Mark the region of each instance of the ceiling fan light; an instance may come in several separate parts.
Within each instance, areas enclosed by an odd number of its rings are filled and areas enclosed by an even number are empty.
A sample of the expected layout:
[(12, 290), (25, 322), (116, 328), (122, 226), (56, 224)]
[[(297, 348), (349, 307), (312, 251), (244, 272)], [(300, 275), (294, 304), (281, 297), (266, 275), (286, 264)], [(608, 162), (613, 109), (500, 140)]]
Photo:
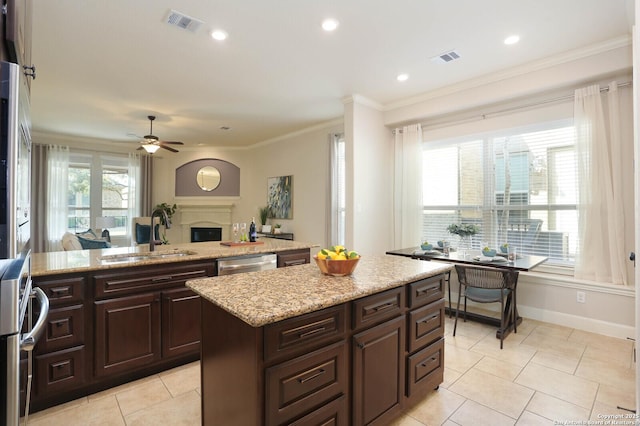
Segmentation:
[(160, 147), (159, 145), (151, 144), (143, 144), (142, 146), (144, 150), (151, 154), (155, 153)]

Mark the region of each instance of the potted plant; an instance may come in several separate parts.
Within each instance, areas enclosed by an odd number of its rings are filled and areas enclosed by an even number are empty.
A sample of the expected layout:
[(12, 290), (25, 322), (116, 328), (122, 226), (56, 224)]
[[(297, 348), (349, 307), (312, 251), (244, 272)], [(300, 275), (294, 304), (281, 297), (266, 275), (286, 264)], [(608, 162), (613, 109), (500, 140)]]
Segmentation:
[(259, 209), (259, 215), (260, 221), (262, 226), (266, 225), (267, 217), (268, 219), (269, 208), (268, 206), (264, 206)]
[(472, 224), (452, 224), (447, 227), (447, 231), (451, 234), (460, 236), (460, 245), (463, 250), (469, 248), (469, 237), (473, 236), (479, 232), (479, 226)]
[(280, 234), (281, 232), (281, 224), (278, 223), (274, 225), (274, 234)]
[[(165, 202), (158, 204), (154, 207), (153, 211), (160, 209), (164, 211), (166, 215), (170, 222), (177, 209), (177, 204), (170, 205)], [(164, 228), (162, 233), (161, 238), (163, 244), (170, 244), (166, 237), (167, 224), (164, 218), (164, 216), (160, 216), (160, 221)]]

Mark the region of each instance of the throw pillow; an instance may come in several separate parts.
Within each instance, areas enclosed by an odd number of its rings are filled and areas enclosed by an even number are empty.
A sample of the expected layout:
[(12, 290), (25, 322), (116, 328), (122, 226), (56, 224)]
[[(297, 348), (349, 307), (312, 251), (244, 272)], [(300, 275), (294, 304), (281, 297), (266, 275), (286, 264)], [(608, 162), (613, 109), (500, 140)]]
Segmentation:
[(98, 238), (94, 231), (91, 229), (86, 230), (88, 231), (80, 232), (76, 233), (77, 236), (82, 237), (86, 239), (96, 239)]
[[(149, 243), (150, 231), (150, 225), (143, 225), (136, 222), (135, 227), (136, 242), (139, 244), (145, 244)], [(159, 233), (159, 224), (156, 224), (154, 228), (155, 240), (160, 240)]]
[(62, 240), (62, 244), (63, 248), (65, 251), (74, 250), (81, 250), (82, 248), (77, 236), (69, 232), (67, 232), (63, 235)]
[(79, 242), (83, 249), (99, 249), (110, 248), (111, 244), (106, 240), (96, 239), (85, 238), (79, 235), (77, 237)]

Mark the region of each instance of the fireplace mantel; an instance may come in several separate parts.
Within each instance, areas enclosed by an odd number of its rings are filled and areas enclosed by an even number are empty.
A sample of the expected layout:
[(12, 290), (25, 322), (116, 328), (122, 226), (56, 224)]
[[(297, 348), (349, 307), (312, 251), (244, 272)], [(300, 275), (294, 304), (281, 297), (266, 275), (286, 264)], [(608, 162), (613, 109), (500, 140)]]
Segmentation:
[(191, 227), (218, 227), (222, 228), (222, 240), (229, 240), (231, 233), (231, 216), (234, 203), (230, 201), (219, 201), (214, 202), (191, 204), (178, 204), (178, 211), (180, 214), (180, 224), (182, 227), (182, 241), (190, 241)]

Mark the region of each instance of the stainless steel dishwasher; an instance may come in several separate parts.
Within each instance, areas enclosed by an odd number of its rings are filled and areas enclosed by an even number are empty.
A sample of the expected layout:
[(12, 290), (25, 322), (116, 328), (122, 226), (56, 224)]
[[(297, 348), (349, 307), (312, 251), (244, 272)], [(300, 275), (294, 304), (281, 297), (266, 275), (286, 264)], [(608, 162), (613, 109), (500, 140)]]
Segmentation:
[(277, 258), (276, 254), (257, 254), (253, 255), (246, 255), (223, 258), (218, 260), (218, 275), (225, 275), (274, 269), (277, 267)]

